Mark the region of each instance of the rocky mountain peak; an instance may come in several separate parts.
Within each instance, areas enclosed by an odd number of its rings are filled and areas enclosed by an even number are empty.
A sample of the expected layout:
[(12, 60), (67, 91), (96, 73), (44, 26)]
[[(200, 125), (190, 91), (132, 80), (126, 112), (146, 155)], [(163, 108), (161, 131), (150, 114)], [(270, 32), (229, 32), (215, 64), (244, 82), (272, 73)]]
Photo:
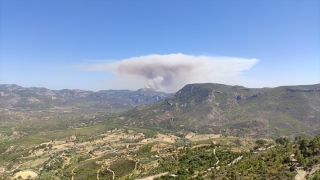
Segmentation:
[(5, 91), (12, 91), (23, 90), (24, 88), (18, 85), (14, 84), (0, 84), (0, 90)]

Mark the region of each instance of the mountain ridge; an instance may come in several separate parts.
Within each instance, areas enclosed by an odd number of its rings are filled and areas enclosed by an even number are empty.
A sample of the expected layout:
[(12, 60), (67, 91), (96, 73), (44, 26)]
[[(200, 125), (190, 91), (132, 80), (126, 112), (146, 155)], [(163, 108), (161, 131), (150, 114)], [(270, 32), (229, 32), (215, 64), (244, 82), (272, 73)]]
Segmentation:
[(35, 109), (40, 108), (51, 108), (56, 106), (60, 107), (64, 107), (68, 106), (104, 109), (125, 110), (129, 109), (138, 105), (152, 103), (156, 101), (160, 100), (170, 95), (169, 94), (161, 92), (154, 91), (150, 89), (144, 91), (140, 89), (136, 91), (126, 90), (101, 90), (96, 92), (77, 89), (73, 89), (51, 90), (46, 88), (40, 87), (33, 87), (27, 88), (14, 84), (0, 84), (0, 108), (31, 108)]
[(285, 135), (300, 134), (314, 135), (320, 132), (320, 84), (311, 85), (289, 86), (282, 86), (274, 88), (248, 88), (241, 86), (232, 86), (220, 84), (204, 83), (206, 84), (190, 84), (185, 86), (172, 96), (150, 105), (142, 105), (121, 114), (121, 117), (113, 122), (129, 126), (143, 126), (160, 127), (176, 131), (182, 130), (189, 131), (207, 133), (220, 133), (226, 135), (257, 137), (269, 137)]
[(272, 88), (249, 88), (242, 86), (233, 86), (221, 84), (207, 83), (201, 84), (188, 84), (174, 94), (169, 94), (155, 91), (151, 89), (142, 88), (136, 91), (124, 90), (102, 90), (95, 92), (92, 91), (64, 89), (60, 90), (53, 90), (35, 87), (27, 88), (12, 84), (6, 85), (0, 85), (0, 108), (5, 109), (24, 109), (35, 110), (53, 108), (73, 108), (97, 111), (102, 110), (110, 110), (113, 112), (122, 112), (115, 118), (111, 119), (104, 119), (108, 122), (119, 125), (143, 127), (158, 127), (175, 131), (187, 131), (203, 133), (213, 133), (245, 137), (265, 137), (301, 135), (314, 135), (320, 132), (320, 84), (291, 86), (283, 86)]

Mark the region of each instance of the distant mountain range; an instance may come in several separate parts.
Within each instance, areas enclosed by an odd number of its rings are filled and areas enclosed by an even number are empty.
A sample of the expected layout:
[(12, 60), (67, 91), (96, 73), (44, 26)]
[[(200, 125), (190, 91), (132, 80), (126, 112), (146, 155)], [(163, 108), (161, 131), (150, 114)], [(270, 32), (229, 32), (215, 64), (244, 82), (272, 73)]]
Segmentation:
[(140, 89), (136, 91), (124, 90), (104, 90), (96, 92), (90, 91), (65, 89), (61, 90), (52, 90), (45, 88), (40, 88), (36, 87), (26, 88), (13, 84), (0, 84), (0, 108), (15, 109), (43, 109), (57, 107), (91, 108), (94, 109), (109, 109), (117, 111), (121, 111), (131, 109), (136, 106), (143, 104), (148, 104), (153, 103), (169, 96), (170, 94), (155, 91), (151, 89)]
[(54, 108), (61, 108), (87, 110), (80, 113), (91, 112), (111, 112), (122, 112), (117, 116), (111, 118), (102, 115), (99, 119), (109, 123), (127, 126), (161, 128), (173, 131), (189, 131), (203, 133), (215, 133), (245, 137), (265, 137), (309, 135), (314, 135), (320, 133), (320, 84), (296, 86), (285, 86), (273, 88), (248, 88), (241, 86), (231, 86), (220, 84), (189, 84), (174, 94), (169, 94), (161, 92), (157, 92), (151, 89), (140, 89), (136, 91), (124, 90), (104, 90), (96, 92), (90, 91), (65, 89), (61, 90), (51, 90), (44, 88), (35, 88), (37, 87), (26, 88), (16, 85), (10, 84), (0, 85), (0, 108), (4, 109), (25, 110), (38, 110)]
[(256, 137), (272, 137), (284, 135), (291, 135), (295, 136), (303, 134), (312, 135), (320, 133), (320, 84), (296, 86), (285, 86), (273, 88), (248, 88), (241, 86), (231, 86), (219, 84), (189, 84), (170, 97), (149, 105), (142, 105), (123, 113), (112, 122), (128, 126), (151, 127), (161, 127), (167, 129), (176, 131), (183, 130), (204, 133), (220, 133), (226, 135), (230, 135)]

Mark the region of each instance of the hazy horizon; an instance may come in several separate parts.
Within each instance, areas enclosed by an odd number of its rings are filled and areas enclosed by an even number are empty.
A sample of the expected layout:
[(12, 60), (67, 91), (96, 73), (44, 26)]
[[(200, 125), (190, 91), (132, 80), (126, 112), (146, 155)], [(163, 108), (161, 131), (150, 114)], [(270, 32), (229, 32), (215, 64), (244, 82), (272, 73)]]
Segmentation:
[[(143, 87), (136, 89), (105, 89), (93, 90), (87, 89), (71, 88), (53, 89), (47, 88), (49, 87), (39, 86), (32, 86), (26, 87), (28, 86), (22, 86), (18, 84), (0, 84), (1, 85), (14, 85), (21, 86), (23, 88), (44, 88), (55, 91), (66, 90), (76, 90), (89, 91), (96, 92), (108, 90), (113, 90), (115, 91), (122, 90), (137, 91), (143, 89), (150, 89), (159, 92), (171, 93), (175, 93), (179, 91), (180, 89), (176, 90), (178, 91), (171, 92), (167, 92), (159, 90), (154, 89), (149, 87)], [(320, 84), (320, 83), (315, 83), (317, 84), (309, 84), (291, 85), (284, 85), (272, 87), (260, 87), (263, 88), (274, 88), (286, 86), (302, 86), (307, 85), (305, 86), (312, 85), (316, 85)], [(223, 84), (223, 85), (234, 86), (243, 86), (239, 84), (233, 85), (227, 84)], [(191, 83), (194, 84), (212, 84), (210, 83)], [(242, 87), (249, 88), (255, 89), (255, 88), (244, 86)], [(185, 86), (190, 84), (185, 84), (181, 89)], [(214, 84), (222, 84), (220, 83), (211, 83)], [(259, 89), (258, 87), (257, 89)]]

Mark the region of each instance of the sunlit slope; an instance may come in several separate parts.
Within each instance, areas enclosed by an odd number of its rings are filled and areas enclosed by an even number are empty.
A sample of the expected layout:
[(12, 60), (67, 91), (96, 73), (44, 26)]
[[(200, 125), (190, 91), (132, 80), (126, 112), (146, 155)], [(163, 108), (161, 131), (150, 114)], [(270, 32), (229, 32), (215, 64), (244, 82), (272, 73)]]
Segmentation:
[(119, 116), (114, 122), (130, 126), (158, 126), (172, 130), (182, 130), (195, 131), (205, 133), (221, 133), (226, 135), (270, 137), (280, 135), (289, 135), (306, 134), (313, 135), (320, 132), (320, 84), (303, 86), (286, 86), (274, 88), (247, 88), (240, 86), (231, 86), (219, 84), (191, 84), (184, 87), (171, 97), (151, 105), (145, 105), (139, 106)]

